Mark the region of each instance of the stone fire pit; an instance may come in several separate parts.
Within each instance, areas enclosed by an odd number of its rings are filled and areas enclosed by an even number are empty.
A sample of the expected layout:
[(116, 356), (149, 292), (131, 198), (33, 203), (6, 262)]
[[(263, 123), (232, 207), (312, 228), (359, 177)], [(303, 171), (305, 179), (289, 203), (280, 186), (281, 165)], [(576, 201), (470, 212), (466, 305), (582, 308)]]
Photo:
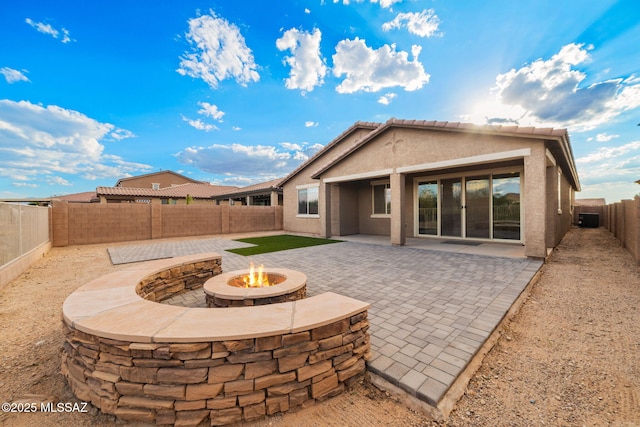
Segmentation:
[[(78, 288), (65, 300), (62, 309), (65, 338), (61, 353), (61, 371), (76, 397), (123, 421), (147, 425), (206, 425), (219, 426), (257, 420), (267, 415), (282, 413), (310, 406), (341, 393), (365, 372), (370, 350), (368, 303), (329, 292), (293, 301), (252, 307), (192, 308), (158, 303), (183, 292), (201, 287), (204, 281), (221, 274), (222, 266), (219, 254), (208, 253), (146, 262), (100, 277)], [(275, 286), (251, 291), (279, 292), (291, 285), (294, 294), (304, 292), (305, 274), (281, 269), (273, 269), (268, 272), (286, 279)], [(226, 278), (223, 283), (226, 288), (242, 291), (247, 289), (228, 286)], [(227, 273), (226, 277), (233, 278), (238, 273)], [(282, 295), (271, 295), (266, 298), (278, 298)]]
[(306, 275), (298, 271), (282, 268), (270, 268), (265, 273), (273, 285), (264, 287), (244, 287), (242, 279), (248, 275), (250, 270), (240, 270), (224, 273), (213, 277), (205, 282), (203, 288), (205, 292), (208, 307), (233, 307), (254, 306), (295, 301), (306, 298)]

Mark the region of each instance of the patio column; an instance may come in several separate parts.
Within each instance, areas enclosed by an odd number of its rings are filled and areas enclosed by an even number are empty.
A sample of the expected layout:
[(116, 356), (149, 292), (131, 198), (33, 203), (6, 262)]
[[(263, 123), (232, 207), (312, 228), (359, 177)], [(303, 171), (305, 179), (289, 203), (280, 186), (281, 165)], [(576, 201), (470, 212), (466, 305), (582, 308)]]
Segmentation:
[(390, 226), (391, 230), (391, 245), (404, 245), (406, 238), (405, 224), (406, 220), (405, 203), (405, 175), (400, 173), (392, 173), (390, 176), (391, 202), (391, 222)]
[(547, 217), (547, 171), (546, 158), (544, 147), (535, 147), (529, 156), (524, 156), (524, 195), (523, 199), (524, 205), (524, 233), (525, 255), (529, 257), (540, 258), (546, 257)]
[(331, 185), (321, 180), (319, 188), (319, 205), (318, 209), (320, 225), (320, 237), (325, 238), (331, 238)]
[(270, 196), (270, 206), (278, 206), (278, 193), (275, 191), (271, 191)]

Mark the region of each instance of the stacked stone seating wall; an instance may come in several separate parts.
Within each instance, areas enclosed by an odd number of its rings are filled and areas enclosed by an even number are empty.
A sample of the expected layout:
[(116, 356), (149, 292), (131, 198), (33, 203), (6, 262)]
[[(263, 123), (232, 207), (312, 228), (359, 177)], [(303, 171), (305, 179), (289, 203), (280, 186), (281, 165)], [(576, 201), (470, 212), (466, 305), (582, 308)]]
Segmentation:
[(136, 285), (136, 293), (148, 301), (160, 302), (184, 292), (196, 289), (201, 288), (206, 280), (218, 274), (222, 273), (221, 258), (199, 262), (194, 264), (187, 264), (171, 268), (150, 276), (146, 278)]
[[(309, 406), (339, 394), (366, 372), (365, 363), (371, 353), (367, 304), (362, 304), (363, 308), (332, 319), (330, 323), (298, 328), (290, 333), (275, 332), (271, 335), (244, 339), (215, 340), (216, 335), (225, 331), (211, 330), (211, 335), (200, 342), (179, 339), (175, 342), (155, 342), (151, 336), (139, 341), (112, 339), (99, 335), (108, 332), (110, 326), (103, 324), (104, 331), (95, 334), (84, 332), (74, 327), (76, 322), (63, 315), (64, 341), (62, 351), (61, 370), (76, 397), (122, 420), (160, 425), (198, 425), (204, 422), (214, 426), (253, 420), (266, 416)], [(180, 258), (164, 270), (143, 276), (132, 284), (138, 297), (153, 301), (160, 301), (182, 292), (202, 286), (208, 278), (221, 273), (221, 256), (195, 256), (193, 262)], [(198, 315), (207, 316), (208, 310), (238, 310), (233, 308), (226, 309), (184, 308), (185, 312), (197, 309)], [(108, 278), (121, 287), (121, 281), (116, 273)], [(236, 311), (237, 321), (242, 322), (246, 318)], [(94, 293), (109, 290), (101, 286)]]
[(241, 340), (187, 343), (140, 343), (114, 340), (87, 334), (65, 325), (66, 338), (62, 355), (62, 371), (74, 393), (79, 399), (90, 402), (104, 412), (124, 420), (145, 422), (160, 425), (197, 425), (205, 420), (214, 426), (259, 419), (265, 416), (305, 407), (339, 394), (366, 371), (365, 364), (370, 348), (368, 329), (367, 310), (333, 323), (301, 332)]

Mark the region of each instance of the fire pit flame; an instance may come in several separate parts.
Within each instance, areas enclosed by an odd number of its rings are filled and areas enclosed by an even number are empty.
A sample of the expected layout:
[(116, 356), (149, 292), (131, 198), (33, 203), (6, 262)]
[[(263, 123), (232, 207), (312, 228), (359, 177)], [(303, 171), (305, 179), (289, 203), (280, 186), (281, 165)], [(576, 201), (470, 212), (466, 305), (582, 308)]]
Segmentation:
[(243, 277), (243, 280), (246, 288), (261, 287), (267, 287), (275, 285), (269, 282), (269, 276), (264, 273), (264, 268), (263, 264), (259, 265), (257, 275), (255, 269), (253, 262), (250, 262), (250, 269), (249, 274)]

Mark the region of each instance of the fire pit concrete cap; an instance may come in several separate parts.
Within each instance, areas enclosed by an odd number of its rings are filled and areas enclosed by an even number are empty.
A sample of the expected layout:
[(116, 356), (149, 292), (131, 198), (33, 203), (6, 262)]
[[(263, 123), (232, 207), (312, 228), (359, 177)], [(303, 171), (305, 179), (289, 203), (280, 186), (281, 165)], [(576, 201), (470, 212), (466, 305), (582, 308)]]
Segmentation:
[(285, 277), (284, 281), (276, 285), (267, 287), (258, 287), (242, 288), (228, 285), (229, 281), (235, 278), (249, 274), (250, 269), (232, 271), (215, 276), (205, 282), (203, 287), (205, 294), (229, 300), (242, 300), (252, 298), (269, 298), (294, 292), (305, 286), (307, 278), (305, 274), (298, 271), (282, 268), (268, 268), (265, 273), (271, 275), (277, 275)]

